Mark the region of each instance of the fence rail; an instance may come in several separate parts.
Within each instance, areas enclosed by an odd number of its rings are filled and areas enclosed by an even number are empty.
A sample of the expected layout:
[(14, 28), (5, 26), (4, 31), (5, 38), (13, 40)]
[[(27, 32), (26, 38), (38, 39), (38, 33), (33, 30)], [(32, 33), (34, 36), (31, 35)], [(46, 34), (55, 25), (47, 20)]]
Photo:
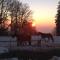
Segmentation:
[(17, 41), (12, 40), (6, 41), (8, 40), (2, 40), (4, 41), (0, 40), (0, 47), (2, 47), (10, 49), (17, 47)]

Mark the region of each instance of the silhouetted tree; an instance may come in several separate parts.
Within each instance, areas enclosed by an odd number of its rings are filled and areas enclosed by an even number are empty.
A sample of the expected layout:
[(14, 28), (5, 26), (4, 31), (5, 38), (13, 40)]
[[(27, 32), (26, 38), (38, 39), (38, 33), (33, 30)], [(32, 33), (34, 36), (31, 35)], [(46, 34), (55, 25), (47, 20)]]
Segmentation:
[(8, 16), (12, 17), (11, 18), (11, 27), (12, 33), (18, 34), (16, 33), (19, 32), (22, 27), (23, 29), (24, 23), (24, 22), (27, 23), (31, 15), (31, 10), (30, 10), (28, 5), (26, 4), (22, 4), (24, 3), (17, 1), (19, 0), (0, 0), (0, 30), (1, 30), (3, 26), (3, 30), (5, 25), (4, 24), (4, 23), (7, 19)]
[(32, 22), (26, 22), (28, 23), (24, 23), (23, 29), (26, 34), (34, 34), (36, 31), (35, 27), (32, 26)]
[[(11, 25), (12, 29), (11, 27), (12, 31), (15, 31), (16, 34), (18, 30), (19, 31), (21, 30), (19, 29), (23, 27), (21, 26), (25, 23), (22, 23), (25, 21), (26, 23), (29, 19), (31, 12), (31, 10), (30, 10), (28, 5), (26, 4), (22, 4), (24, 3), (17, 1), (19, 0), (10, 0), (12, 1), (9, 6), (8, 9), (10, 13), (11, 19)], [(15, 27), (14, 28), (14, 26), (15, 26)]]
[(59, 3), (57, 4), (59, 4), (57, 9), (59, 10), (57, 10), (56, 21), (55, 19), (56, 23), (56, 35), (59, 36), (60, 36), (60, 0)]
[(31, 13), (31, 10), (30, 10), (28, 5), (26, 4), (22, 4), (24, 3), (17, 1), (19, 0), (0, 0), (0, 32), (3, 27), (4, 30), (4, 21), (8, 19), (7, 18), (9, 15), (11, 18), (11, 27), (13, 28), (10, 28), (16, 32), (17, 30), (21, 30), (19, 29), (23, 27), (21, 26), (25, 23), (22, 22), (26, 21), (26, 23)]
[[(9, 0), (0, 0), (0, 18), (1, 20), (0, 21), (5, 20), (7, 19), (8, 15), (8, 8)], [(3, 18), (3, 19), (2, 20), (2, 18)]]
[(7, 28), (6, 30), (4, 23), (7, 19), (8, 15), (8, 11), (7, 7), (9, 3), (9, 1), (7, 0), (0, 0), (0, 34), (5, 34), (5, 31), (9, 30)]

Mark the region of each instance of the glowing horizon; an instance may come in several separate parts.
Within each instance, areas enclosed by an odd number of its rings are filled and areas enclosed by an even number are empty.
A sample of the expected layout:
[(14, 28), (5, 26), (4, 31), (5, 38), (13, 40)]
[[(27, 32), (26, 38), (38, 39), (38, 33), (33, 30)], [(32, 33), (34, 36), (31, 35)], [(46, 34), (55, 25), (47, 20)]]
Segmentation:
[(19, 0), (22, 1), (24, 3), (28, 3), (30, 7), (30, 9), (31, 9), (33, 13), (32, 16), (35, 21), (36, 26), (37, 30), (37, 31), (48, 32), (52, 32), (53, 28), (54, 30), (55, 24), (55, 17), (57, 12), (57, 8), (58, 2), (60, 0)]
[[(52, 14), (48, 15), (49, 14), (45, 12), (46, 14), (45, 16), (43, 13), (41, 14), (35, 12), (33, 15), (33, 19), (34, 19), (36, 23), (35, 22), (37, 31), (46, 32), (51, 32), (55, 27), (55, 13), (53, 16)], [(48, 31), (44, 31), (44, 28), (46, 30), (51, 29)], [(51, 13), (52, 13), (52, 12), (51, 11)]]

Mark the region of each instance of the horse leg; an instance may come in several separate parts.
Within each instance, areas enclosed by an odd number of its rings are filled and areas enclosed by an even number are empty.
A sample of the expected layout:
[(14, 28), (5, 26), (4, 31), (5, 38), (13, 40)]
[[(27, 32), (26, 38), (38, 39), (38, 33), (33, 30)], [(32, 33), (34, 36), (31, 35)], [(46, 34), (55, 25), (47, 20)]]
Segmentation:
[(39, 41), (40, 43), (40, 48), (41, 46), (41, 40)]
[(51, 38), (52, 42), (54, 42), (54, 39), (52, 35)]
[(24, 45), (27, 45), (27, 41), (26, 42), (25, 40)]
[(46, 47), (49, 47), (48, 41), (49, 43), (50, 39), (48, 36), (47, 39)]
[(52, 37), (52, 42), (54, 42), (54, 39)]
[(19, 40), (17, 38), (17, 46), (19, 46)]
[(31, 45), (31, 41), (29, 41), (29, 45)]
[(22, 41), (17, 41), (17, 46), (21, 46), (22, 45)]
[(18, 47), (20, 45), (18, 41), (17, 44)]
[(49, 36), (47, 42), (50, 42), (50, 39)]
[(41, 40), (39, 40), (37, 44), (39, 44), (37, 45), (41, 47)]

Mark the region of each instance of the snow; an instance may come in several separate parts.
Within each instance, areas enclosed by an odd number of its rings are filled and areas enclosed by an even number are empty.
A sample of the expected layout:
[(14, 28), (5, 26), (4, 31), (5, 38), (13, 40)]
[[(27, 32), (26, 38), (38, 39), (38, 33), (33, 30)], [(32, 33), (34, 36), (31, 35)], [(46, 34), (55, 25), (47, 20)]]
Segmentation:
[(8, 58), (10, 59), (6, 59), (9, 60), (18, 60), (18, 58)]
[(10, 48), (12, 47), (12, 49), (15, 45), (15, 48), (17, 44), (16, 39), (16, 37), (12, 38), (11, 36), (0, 36), (0, 47), (4, 47), (9, 49)]
[[(54, 43), (60, 43), (60, 36), (53, 36), (54, 39)], [(32, 36), (31, 40), (34, 41), (40, 40), (41, 38), (41, 36)], [(50, 39), (50, 41), (51, 41), (51, 40)]]
[(10, 49), (17, 46), (16, 39), (16, 37), (12, 38), (11, 36), (0, 36), (0, 54), (4, 53), (9, 52), (9, 48)]
[[(50, 46), (60, 47), (60, 36), (53, 36), (54, 40), (54, 42), (52, 42), (51, 38), (50, 40), (46, 39), (47, 40), (43, 39), (41, 40), (41, 39), (41, 36), (32, 36), (31, 40), (33, 43), (33, 45), (38, 43), (36, 42), (40, 40), (42, 41), (41, 42), (41, 46), (46, 47), (47, 45)], [(46, 42), (47, 41), (49, 42)]]
[(60, 36), (54, 36), (54, 39), (55, 43), (60, 43)]
[[(12, 38), (14, 37), (8, 36), (0, 36), (0, 47), (9, 48), (7, 49), (12, 48), (16, 48), (17, 46), (17, 44), (16, 37)], [(52, 43), (51, 39), (48, 43), (49, 45), (53, 45), (60, 46), (60, 36), (53, 36), (54, 38), (54, 43)], [(38, 41), (42, 38), (39, 36), (32, 36), (31, 39), (32, 45), (36, 44), (37, 46), (37, 41)], [(44, 39), (41, 43), (42, 46), (45, 46), (46, 44)], [(30, 46), (27, 48), (32, 48)], [(24, 47), (24, 49), (25, 49), (25, 48)]]
[(0, 54), (5, 53), (10, 51), (8, 49), (4, 47), (0, 47)]
[(32, 40), (40, 40), (41, 38), (41, 36), (40, 36), (34, 35), (36, 36), (32, 36), (31, 39)]
[(60, 57), (54, 56), (49, 60), (60, 60)]
[(12, 57), (14, 58), (5, 58), (0, 60), (18, 60), (18, 58), (16, 57)]
[[(13, 47), (11, 48), (13, 48), (17, 46), (16, 37), (12, 38), (11, 36), (0, 36), (0, 54), (4, 53), (9, 52), (9, 48)], [(59, 45), (60, 47), (60, 36), (53, 36), (54, 38), (54, 43), (53, 43), (50, 41), (47, 43), (51, 45), (53, 44), (58, 46)], [(21, 46), (19, 47), (22, 51), (23, 49), (26, 50), (26, 49), (29, 50), (33, 50), (37, 49), (38, 51), (38, 47), (36, 46)], [(31, 39), (31, 41), (36, 41), (40, 40), (41, 37), (39, 36), (32, 36)], [(51, 60), (56, 60), (54, 59), (60, 60), (60, 57), (58, 57), (54, 56)], [(16, 58), (11, 58), (8, 60), (19, 60)], [(44, 40), (43, 39), (43, 41), (44, 41)], [(42, 43), (43, 43), (43, 42), (42, 41)]]

